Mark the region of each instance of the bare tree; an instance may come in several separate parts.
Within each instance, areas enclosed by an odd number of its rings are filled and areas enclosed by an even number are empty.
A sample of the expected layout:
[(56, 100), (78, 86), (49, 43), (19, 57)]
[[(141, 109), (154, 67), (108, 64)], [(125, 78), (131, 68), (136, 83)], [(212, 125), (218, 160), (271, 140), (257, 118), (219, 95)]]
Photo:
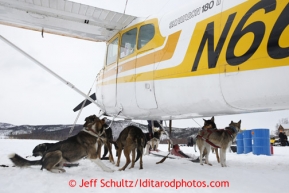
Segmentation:
[(279, 133), (278, 129), (280, 125), (278, 122), (275, 127), (275, 132), (274, 133), (277, 137)]

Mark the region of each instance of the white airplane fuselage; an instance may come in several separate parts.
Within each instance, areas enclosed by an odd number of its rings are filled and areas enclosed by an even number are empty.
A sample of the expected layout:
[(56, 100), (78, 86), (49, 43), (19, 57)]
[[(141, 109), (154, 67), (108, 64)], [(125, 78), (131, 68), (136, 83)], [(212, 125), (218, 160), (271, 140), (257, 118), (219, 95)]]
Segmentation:
[[(112, 53), (116, 55), (116, 59), (111, 62), (106, 61), (103, 68), (99, 73), (97, 78), (96, 95), (98, 105), (105, 113), (112, 116), (117, 114), (121, 117), (133, 119), (181, 119), (193, 117), (206, 117), (210, 116), (243, 113), (280, 110), (289, 108), (289, 0), (283, 0), (233, 0), (215, 0), (209, 1), (197, 0), (172, 12), (157, 15), (144, 19), (137, 19), (108, 42), (108, 47), (115, 39), (118, 46)], [(142, 35), (141, 27), (148, 24), (154, 25), (154, 37), (141, 48), (139, 39)], [(136, 33), (136, 41), (135, 45), (124, 44), (132, 50), (127, 56), (122, 55), (123, 43), (129, 35), (128, 31)]]

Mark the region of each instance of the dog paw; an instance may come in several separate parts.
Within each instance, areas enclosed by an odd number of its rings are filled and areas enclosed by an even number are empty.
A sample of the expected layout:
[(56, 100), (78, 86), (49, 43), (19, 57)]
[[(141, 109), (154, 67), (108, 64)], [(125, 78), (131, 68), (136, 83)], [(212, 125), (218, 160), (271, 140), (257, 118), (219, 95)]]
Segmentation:
[(60, 172), (58, 173), (63, 173), (67, 171), (64, 169), (59, 168), (59, 170)]
[(49, 170), (50, 172), (55, 173), (62, 173), (66, 172), (66, 170), (59, 168), (57, 169), (53, 169)]

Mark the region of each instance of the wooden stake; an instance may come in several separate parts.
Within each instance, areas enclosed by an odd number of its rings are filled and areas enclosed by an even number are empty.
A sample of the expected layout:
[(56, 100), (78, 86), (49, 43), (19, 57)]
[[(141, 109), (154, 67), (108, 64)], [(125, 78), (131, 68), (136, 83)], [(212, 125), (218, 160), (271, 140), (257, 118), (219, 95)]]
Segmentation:
[[(169, 120), (169, 138), (171, 138), (172, 122), (172, 120)], [(168, 152), (170, 152), (170, 148), (171, 144), (169, 140), (168, 147)]]

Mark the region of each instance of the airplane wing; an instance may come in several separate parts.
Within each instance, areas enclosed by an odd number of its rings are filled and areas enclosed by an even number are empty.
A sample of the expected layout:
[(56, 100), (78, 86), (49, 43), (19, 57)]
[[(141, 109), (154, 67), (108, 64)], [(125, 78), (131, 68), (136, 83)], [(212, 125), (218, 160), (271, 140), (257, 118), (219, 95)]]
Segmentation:
[(0, 24), (18, 27), (33, 30), (39, 31), (43, 33), (49, 33), (71, 37), (94, 41), (107, 41), (119, 31), (133, 21), (137, 17), (121, 13), (111, 11), (65, 0), (0, 0)]

